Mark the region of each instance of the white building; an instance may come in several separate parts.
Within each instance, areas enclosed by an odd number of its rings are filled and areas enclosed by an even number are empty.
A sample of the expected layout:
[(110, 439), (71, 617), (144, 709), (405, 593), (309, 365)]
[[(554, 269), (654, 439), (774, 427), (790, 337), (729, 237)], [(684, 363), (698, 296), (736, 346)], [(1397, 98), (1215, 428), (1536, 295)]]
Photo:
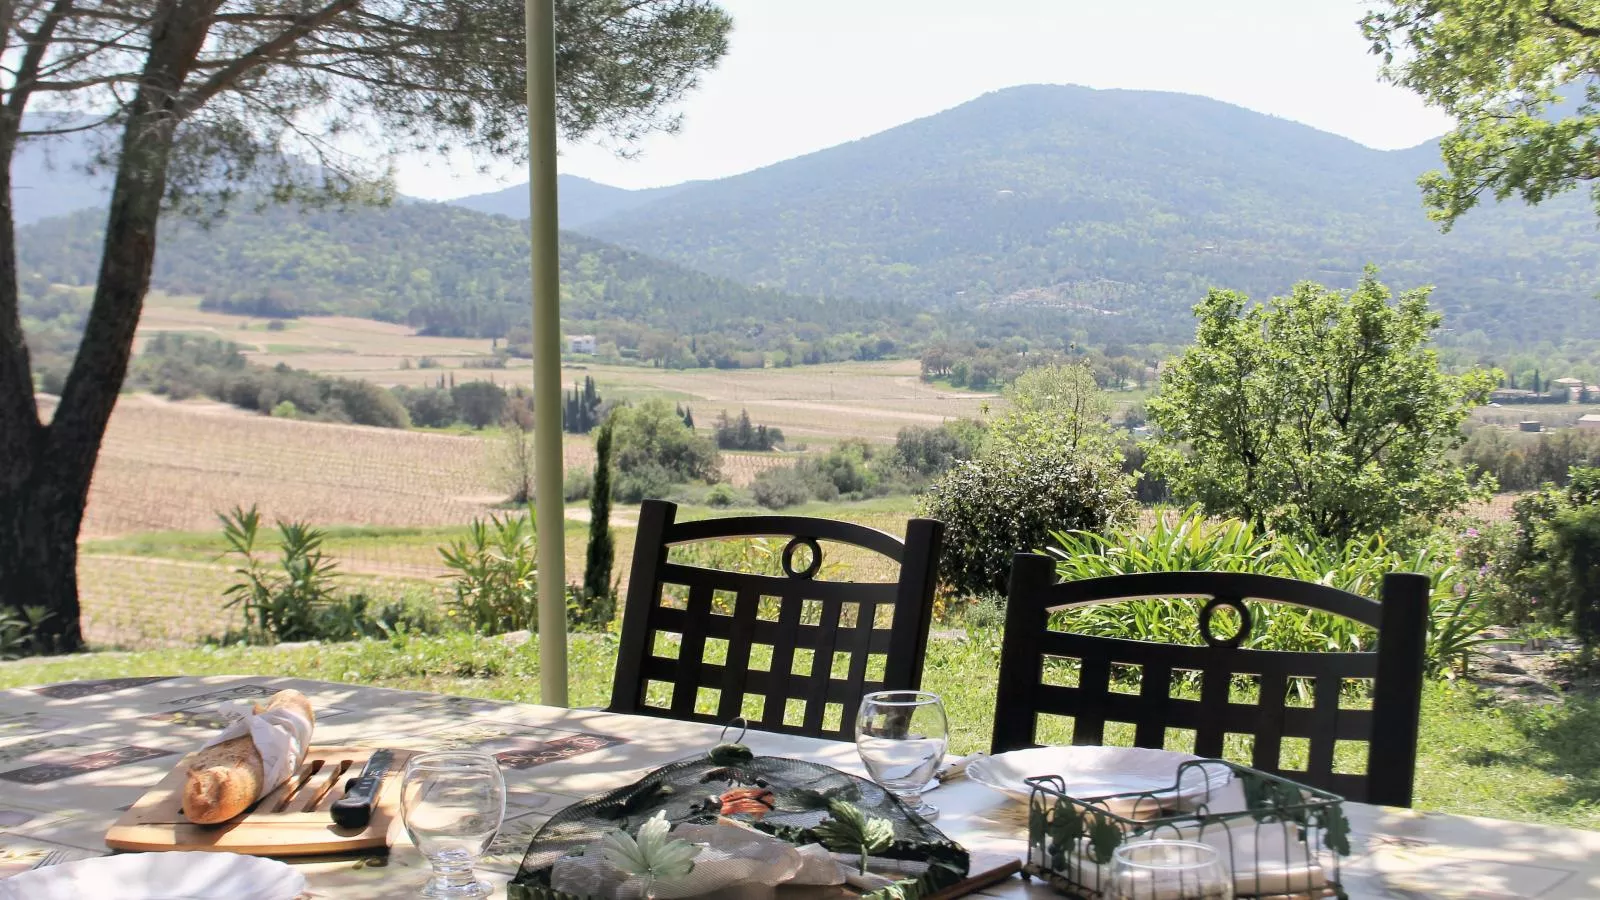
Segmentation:
[(597, 344), (595, 335), (575, 335), (569, 337), (569, 352), (576, 354), (586, 354), (593, 355), (596, 351)]

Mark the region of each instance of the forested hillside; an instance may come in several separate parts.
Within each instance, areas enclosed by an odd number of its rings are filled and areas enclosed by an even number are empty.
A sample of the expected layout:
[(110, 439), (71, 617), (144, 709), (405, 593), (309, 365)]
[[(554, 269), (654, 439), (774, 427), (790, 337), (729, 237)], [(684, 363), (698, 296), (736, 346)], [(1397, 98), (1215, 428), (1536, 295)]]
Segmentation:
[[(558, 205), (562, 228), (575, 229), (669, 195), (692, 185), (688, 184), (653, 189), (631, 190), (614, 187), (576, 176), (562, 175), (558, 177)], [(486, 213), (526, 220), (530, 212), (530, 198), (527, 182), (497, 191), (473, 195), (447, 201), (451, 205)]]
[(735, 177), (701, 183), (583, 227), (587, 233), (719, 275), (809, 295), (891, 298), (937, 307), (1055, 307), (1070, 311), (1092, 340), (1184, 340), (1193, 332), (1188, 310), (1211, 286), (1225, 286), (1265, 297), (1308, 278), (1347, 288), (1369, 262), (1380, 265), (1385, 282), (1403, 287), (1432, 282), (1453, 334), (1478, 331), (1499, 344), (1599, 334), (1600, 243), (1592, 210), (1577, 197), (1560, 198), (1534, 210), (1509, 205), (1476, 210), (1446, 236), (1425, 218), (1415, 178), (1438, 163), (1435, 147), (1380, 152), (1314, 129), (1197, 96), (1031, 85), (1005, 90), (871, 137)]
[[(530, 290), (528, 246), (524, 223), (437, 204), (405, 203), (390, 207), (315, 212), (275, 206), (257, 212), (246, 206), (206, 225), (174, 218), (165, 224), (152, 281), (157, 289), (200, 295), (208, 308), (267, 316), (337, 313), (408, 323), (430, 334), (505, 337), (514, 345), (526, 340)], [(917, 332), (915, 312), (902, 304), (802, 298), (712, 277), (575, 234), (565, 234), (562, 243), (563, 314), (569, 331), (592, 331), (641, 359), (677, 366), (757, 365), (766, 351), (781, 363), (872, 357), (895, 351), (900, 336)], [(42, 284), (91, 284), (99, 262), (101, 212), (87, 210), (19, 230), (20, 269), (40, 297)]]

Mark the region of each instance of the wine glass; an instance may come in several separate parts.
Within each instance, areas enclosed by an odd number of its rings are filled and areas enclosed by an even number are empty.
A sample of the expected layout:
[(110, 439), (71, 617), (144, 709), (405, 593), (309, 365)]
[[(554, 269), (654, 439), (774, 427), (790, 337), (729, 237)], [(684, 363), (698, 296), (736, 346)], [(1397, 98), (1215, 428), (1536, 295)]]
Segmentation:
[(925, 820), (937, 819), (938, 810), (922, 800), (922, 794), (948, 749), (948, 724), (941, 698), (937, 694), (921, 691), (879, 691), (864, 695), (857, 719), (856, 740), (859, 754), (872, 778)]
[(413, 757), (406, 766), (402, 786), (402, 815), (410, 839), (432, 866), (433, 876), (423, 891), (423, 897), (451, 899), (489, 897), (492, 891), (489, 885), (476, 879), (473, 868), (478, 858), (485, 852), (500, 827), (505, 812), (506, 788), (497, 760), (482, 753), (450, 751), (427, 753)]
[(1107, 896), (1113, 900), (1234, 900), (1233, 880), (1217, 849), (1209, 844), (1176, 840), (1148, 840), (1121, 845), (1114, 853), (1110, 872), (1111, 888)]

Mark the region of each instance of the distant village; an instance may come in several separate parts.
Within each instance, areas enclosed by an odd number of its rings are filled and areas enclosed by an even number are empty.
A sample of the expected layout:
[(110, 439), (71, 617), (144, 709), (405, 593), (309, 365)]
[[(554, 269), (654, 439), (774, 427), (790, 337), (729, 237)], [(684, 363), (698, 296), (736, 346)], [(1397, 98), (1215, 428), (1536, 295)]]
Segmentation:
[[(1600, 385), (1590, 384), (1581, 379), (1570, 377), (1560, 378), (1541, 383), (1536, 373), (1533, 385), (1529, 388), (1517, 388), (1514, 383), (1496, 389), (1490, 393), (1490, 406), (1541, 404), (1561, 404), (1600, 403)], [(1588, 413), (1578, 418), (1574, 423), (1577, 428), (1589, 430), (1600, 430), (1600, 413)], [(1545, 429), (1539, 420), (1529, 419), (1519, 423), (1521, 431), (1537, 433)]]

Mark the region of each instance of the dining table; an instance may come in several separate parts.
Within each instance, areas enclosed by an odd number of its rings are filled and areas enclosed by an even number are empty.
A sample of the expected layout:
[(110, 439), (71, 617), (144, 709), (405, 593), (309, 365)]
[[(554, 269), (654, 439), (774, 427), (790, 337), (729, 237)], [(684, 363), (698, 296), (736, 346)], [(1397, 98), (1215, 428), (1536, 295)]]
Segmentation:
[[(0, 691), (0, 879), (32, 868), (106, 854), (105, 835), (118, 817), (228, 721), (239, 701), (258, 701), (288, 687), (305, 693), (317, 712), (314, 744), (413, 750), (471, 749), (497, 758), (508, 786), (504, 823), (478, 868), (502, 898), (534, 834), (553, 814), (582, 798), (632, 783), (654, 767), (703, 753), (725, 738), (724, 729), (701, 723), (293, 678), (236, 676), (167, 676), (77, 681)], [(1600, 832), (1346, 802), (1352, 850), (1341, 866), (1341, 884), (1350, 898), (1600, 898)], [(389, 852), (285, 860), (303, 872), (313, 898), (400, 898), (417, 896), (428, 877), (428, 866), (400, 828), (394, 828)], [(956, 778), (927, 793), (926, 798), (941, 811), (935, 826), (973, 852), (1022, 858), (1026, 853), (1026, 806), (969, 779)], [(751, 730), (741, 740), (756, 754), (809, 760), (864, 775), (854, 744)], [(1038, 900), (1059, 895), (1042, 880), (1013, 877), (978, 891), (979, 897)]]

